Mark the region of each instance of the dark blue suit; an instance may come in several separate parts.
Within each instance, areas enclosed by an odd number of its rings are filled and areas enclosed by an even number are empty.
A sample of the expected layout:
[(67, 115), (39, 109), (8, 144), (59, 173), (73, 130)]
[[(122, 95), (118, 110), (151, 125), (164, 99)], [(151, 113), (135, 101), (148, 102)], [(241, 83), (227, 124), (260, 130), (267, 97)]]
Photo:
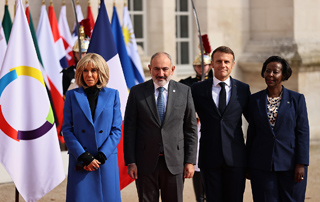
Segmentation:
[(296, 164), (303, 164), (307, 166), (309, 163), (309, 129), (306, 105), (304, 96), (296, 92), (287, 89), (283, 87), (283, 93), (274, 129), (270, 125), (267, 115), (267, 90), (263, 90), (252, 95), (250, 101), (250, 117), (247, 140), (248, 157), (254, 201), (275, 201), (279, 200), (284, 201), (303, 201), (306, 187), (307, 169), (304, 178), (302, 182), (298, 183), (294, 181), (294, 172)]
[(230, 77), (231, 81), (231, 94), (229, 102), (223, 114), (220, 113), (213, 100), (212, 95), (213, 78), (209, 79), (202, 82), (196, 83), (192, 86), (192, 93), (196, 110), (201, 122), (201, 134), (199, 154), (199, 166), (205, 182), (208, 201), (242, 201), (245, 184), (245, 178), (246, 156), (245, 145), (242, 128), (242, 113), (247, 119), (248, 111), (247, 109), (250, 96), (250, 90), (248, 85)]

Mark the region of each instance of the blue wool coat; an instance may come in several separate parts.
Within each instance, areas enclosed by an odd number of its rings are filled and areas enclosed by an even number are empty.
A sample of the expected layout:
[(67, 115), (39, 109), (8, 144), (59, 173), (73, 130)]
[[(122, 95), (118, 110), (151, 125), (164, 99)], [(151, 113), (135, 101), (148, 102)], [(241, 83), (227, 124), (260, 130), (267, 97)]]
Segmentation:
[[(64, 120), (62, 130), (65, 141), (69, 151), (69, 164), (68, 173), (67, 196), (67, 202), (83, 202), (92, 201), (116, 202), (121, 201), (117, 152), (117, 146), (121, 138), (121, 130), (122, 120), (120, 106), (119, 94), (117, 90), (107, 88), (103, 88), (99, 93), (94, 119), (92, 117), (88, 100), (83, 88), (81, 87), (67, 92), (63, 114)], [(97, 155), (99, 151), (104, 153), (107, 158), (106, 162), (95, 171), (75, 170), (78, 157), (86, 151), (90, 152), (93, 156)]]

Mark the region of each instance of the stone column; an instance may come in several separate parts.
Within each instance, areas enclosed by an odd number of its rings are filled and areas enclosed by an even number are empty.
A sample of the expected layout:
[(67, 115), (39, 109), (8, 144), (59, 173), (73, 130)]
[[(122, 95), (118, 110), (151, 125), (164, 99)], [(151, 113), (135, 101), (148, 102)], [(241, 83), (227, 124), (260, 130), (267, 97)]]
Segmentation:
[[(250, 0), (232, 0), (228, 1), (214, 0), (203, 0), (199, 1), (195, 1), (195, 5), (197, 9), (198, 16), (202, 34), (208, 34), (208, 35), (212, 50), (220, 46), (224, 45), (230, 47), (234, 51), (236, 59), (236, 66), (232, 73), (232, 77), (242, 80), (242, 70), (238, 68), (238, 60), (243, 50), (244, 46), (249, 39), (249, 19), (250, 15), (249, 10), (249, 4)], [(197, 38), (198, 34), (195, 25), (194, 28), (194, 40), (197, 48), (199, 43)], [(199, 51), (198, 48), (194, 51), (197, 55)]]
[(175, 62), (175, 55), (176, 51), (175, 38), (175, 1), (169, 0), (160, 0), (156, 1), (148, 1), (147, 4), (148, 12), (147, 16), (149, 17), (147, 21), (148, 27), (147, 25), (148, 32), (147, 30), (148, 36), (148, 48), (150, 56), (156, 52), (160, 51), (164, 51), (169, 53), (172, 57), (174, 64)]

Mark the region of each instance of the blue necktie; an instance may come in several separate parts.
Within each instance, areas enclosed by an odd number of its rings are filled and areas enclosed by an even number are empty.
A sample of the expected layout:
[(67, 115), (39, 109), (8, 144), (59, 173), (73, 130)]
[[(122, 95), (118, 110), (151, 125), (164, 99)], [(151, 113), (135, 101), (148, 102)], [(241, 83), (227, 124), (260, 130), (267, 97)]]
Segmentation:
[(157, 100), (157, 107), (158, 113), (161, 121), (161, 125), (162, 123), (164, 118), (165, 112), (165, 106), (163, 93), (164, 89), (164, 87), (159, 87), (158, 90), (159, 92)]

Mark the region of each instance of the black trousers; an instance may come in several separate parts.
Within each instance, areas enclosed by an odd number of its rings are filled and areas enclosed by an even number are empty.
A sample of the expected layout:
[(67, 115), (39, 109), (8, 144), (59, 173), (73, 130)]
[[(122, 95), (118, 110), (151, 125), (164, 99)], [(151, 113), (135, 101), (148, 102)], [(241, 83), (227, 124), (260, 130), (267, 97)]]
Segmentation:
[(171, 174), (166, 165), (164, 157), (160, 155), (157, 166), (154, 172), (148, 175), (139, 174), (139, 166), (138, 169), (138, 179), (136, 180), (136, 184), (139, 200), (139, 202), (158, 202), (161, 195), (162, 202), (183, 202), (183, 192), (184, 180), (183, 173), (176, 175)]
[(221, 166), (214, 168), (201, 168), (201, 172), (203, 181), (205, 186), (206, 198), (208, 202), (243, 202), (243, 197), (245, 186), (245, 182), (246, 178), (245, 177), (246, 169), (239, 167), (230, 167), (225, 164)]
[(195, 170), (194, 175), (192, 179), (193, 181), (193, 185), (196, 198), (196, 202), (204, 202), (206, 198), (205, 194), (205, 190), (204, 185), (201, 174), (201, 173), (196, 171)]

